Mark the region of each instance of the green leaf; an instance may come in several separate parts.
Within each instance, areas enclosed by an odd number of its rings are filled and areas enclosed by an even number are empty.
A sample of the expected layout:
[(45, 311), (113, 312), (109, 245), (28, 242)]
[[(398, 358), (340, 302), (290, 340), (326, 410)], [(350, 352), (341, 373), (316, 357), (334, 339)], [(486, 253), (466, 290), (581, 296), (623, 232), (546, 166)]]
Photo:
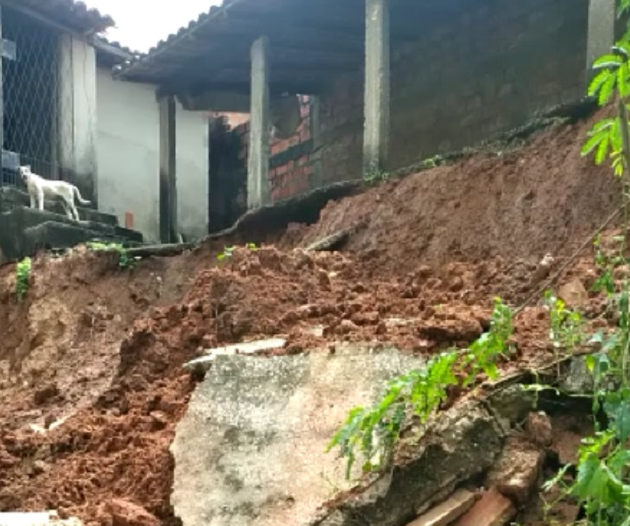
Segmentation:
[(630, 436), (630, 389), (625, 388), (619, 391), (608, 392), (604, 404), (604, 409), (611, 420), (618, 440), (624, 444)]
[(614, 74), (610, 74), (603, 83), (599, 92), (598, 99), (599, 106), (603, 106), (609, 102), (613, 96), (616, 82), (616, 77)]
[(623, 58), (618, 55), (612, 54), (606, 54), (596, 59), (593, 65), (594, 68), (609, 67), (609, 65), (615, 66), (620, 64), (623, 62)]
[(585, 156), (589, 154), (601, 143), (605, 136), (605, 135), (600, 133), (590, 137), (585, 143), (582, 147), (581, 152), (581, 156)]
[(602, 468), (602, 463), (595, 453), (587, 453), (585, 458), (581, 460), (578, 469), (578, 474), (576, 483), (572, 489), (572, 493), (582, 500), (591, 499), (598, 499), (604, 503), (608, 503), (608, 484), (609, 480), (608, 473)]
[(608, 135), (605, 135), (599, 143), (596, 151), (594, 160), (597, 165), (602, 164), (606, 158), (608, 152), (609, 144), (610, 140)]

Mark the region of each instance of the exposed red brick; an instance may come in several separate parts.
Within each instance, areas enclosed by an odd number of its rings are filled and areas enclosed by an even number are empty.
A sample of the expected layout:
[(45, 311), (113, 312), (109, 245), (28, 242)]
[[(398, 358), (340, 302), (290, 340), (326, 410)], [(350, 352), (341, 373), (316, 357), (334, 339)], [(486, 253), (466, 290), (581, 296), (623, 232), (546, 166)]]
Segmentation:
[(446, 500), (410, 523), (406, 526), (447, 526), (466, 512), (474, 505), (476, 498), (475, 493), (462, 489), (458, 490)]
[(491, 489), (483, 494), (481, 498), (477, 501), (469, 511), (453, 524), (455, 526), (504, 526), (516, 514), (516, 510), (512, 502), (495, 489)]

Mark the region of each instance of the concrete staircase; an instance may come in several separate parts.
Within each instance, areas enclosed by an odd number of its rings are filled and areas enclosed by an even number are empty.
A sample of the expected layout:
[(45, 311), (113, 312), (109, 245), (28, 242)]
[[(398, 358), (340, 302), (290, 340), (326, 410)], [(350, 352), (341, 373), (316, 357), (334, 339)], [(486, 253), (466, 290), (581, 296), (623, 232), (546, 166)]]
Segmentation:
[(17, 260), (27, 256), (33, 256), (38, 250), (65, 249), (96, 239), (106, 242), (121, 243), (126, 246), (136, 246), (142, 244), (143, 238), (141, 233), (119, 226), (116, 216), (99, 212), (93, 209), (78, 207), (80, 222), (69, 219), (66, 215), (61, 204), (47, 201), (44, 211), (30, 208), (30, 201), (26, 192), (14, 187), (0, 187), (0, 263)]

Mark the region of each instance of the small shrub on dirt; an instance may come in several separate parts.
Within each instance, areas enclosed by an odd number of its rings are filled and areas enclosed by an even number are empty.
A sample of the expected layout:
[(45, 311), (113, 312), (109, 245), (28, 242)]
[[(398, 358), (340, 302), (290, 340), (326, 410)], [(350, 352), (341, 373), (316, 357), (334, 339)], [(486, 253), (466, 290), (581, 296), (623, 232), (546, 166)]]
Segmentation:
[[(224, 251), (217, 255), (217, 261), (221, 262), (232, 257), (233, 251), (237, 247), (231, 246), (229, 247), (224, 247)], [(247, 243), (244, 247), (252, 251), (257, 251), (258, 249), (255, 243)]]
[(114, 252), (118, 254), (118, 261), (119, 267), (127, 269), (128, 268), (134, 268), (141, 258), (139, 257), (130, 256), (128, 249), (121, 244), (117, 243), (105, 243), (98, 241), (95, 241), (87, 243), (88, 248), (96, 252)]
[(26, 257), (16, 265), (16, 289), (18, 300), (22, 301), (28, 292), (30, 285), (32, 262), (31, 258)]
[(472, 386), (481, 373), (494, 380), (498, 377), (497, 360), (508, 352), (510, 339), (513, 333), (513, 312), (497, 297), (492, 317), (490, 330), (484, 334), (466, 350), (452, 349), (431, 358), (424, 367), (393, 379), (389, 383), (384, 396), (370, 408), (357, 407), (351, 411), (345, 422), (329, 443), (327, 452), (336, 447), (340, 448), (340, 455), (346, 459), (346, 478), (348, 478), (359, 453), (365, 460), (362, 467), (364, 472), (374, 471), (389, 464), (393, 449), (410, 417), (418, 419), (422, 432), (429, 419), (449, 397), (450, 390), (455, 387), (466, 388)]
[(382, 169), (380, 166), (376, 165), (365, 170), (363, 177), (364, 182), (369, 185), (377, 184), (380, 182), (384, 182), (388, 180), (390, 174)]
[(552, 291), (546, 291), (544, 298), (544, 302), (549, 312), (550, 318), (550, 338), (553, 343), (555, 349), (562, 349), (565, 351), (571, 352), (579, 347), (585, 342), (584, 325), (584, 321), (581, 314), (577, 311), (567, 308), (565, 302), (554, 295)]

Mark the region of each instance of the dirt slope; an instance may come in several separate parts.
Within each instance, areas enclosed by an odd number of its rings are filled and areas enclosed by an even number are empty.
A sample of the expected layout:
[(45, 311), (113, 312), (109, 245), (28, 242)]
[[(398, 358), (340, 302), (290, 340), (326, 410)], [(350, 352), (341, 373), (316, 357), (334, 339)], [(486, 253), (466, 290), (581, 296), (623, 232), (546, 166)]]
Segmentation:
[(601, 224), (620, 203), (620, 189), (606, 167), (596, 167), (579, 154), (585, 135), (601, 112), (587, 122), (548, 129), (536, 135), (524, 148), (499, 155), (477, 154), (454, 165), (438, 167), (373, 189), (357, 196), (329, 204), (322, 212), (320, 222), (310, 227), (294, 225), (285, 236), (283, 246), (291, 246), (297, 238), (306, 244), (351, 225), (364, 225), (343, 249), (368, 260), (381, 273), (398, 273), (415, 269), (419, 263), (432, 265), (457, 260), (476, 261), (492, 257), (521, 258), (534, 263), (547, 252), (566, 255), (588, 233)]
[[(0, 268), (0, 326), (3, 331), (0, 350), (0, 511), (57, 508), (76, 514), (91, 524), (109, 524), (111, 519), (104, 507), (113, 497), (125, 498), (148, 509), (165, 525), (177, 525), (168, 501), (173, 469), (168, 447), (196, 380), (180, 367), (205, 347), (282, 334), (290, 340), (285, 352), (298, 352), (337, 339), (393, 342), (410, 352), (429, 353), (451, 345), (466, 345), (486, 329), (493, 298), (497, 294), (517, 306), (538, 283), (533, 278), (538, 260), (546, 251), (565, 254), (608, 215), (618, 202), (617, 186), (604, 170), (596, 169), (577, 155), (587, 123), (582, 124), (543, 132), (521, 151), (498, 157), (479, 155), (452, 166), (430, 170), (329, 205), (318, 224), (268, 234), (284, 249), (237, 250), (232, 258), (217, 266), (216, 255), (224, 240), (177, 258), (144, 260), (134, 271), (116, 269), (116, 262), (105, 257), (79, 253), (60, 260), (42, 256), (34, 262), (33, 285), (24, 304), (17, 304), (12, 266)], [(526, 310), (517, 322), (517, 351), (503, 370), (546, 359), (551, 353), (545, 316), (540, 306)], [(361, 221), (364, 225), (345, 246), (344, 254), (307, 254), (289, 250)], [(587, 285), (593, 271), (589, 253), (575, 265), (573, 273)], [(67, 415), (69, 420), (43, 434), (28, 425), (49, 423)]]

